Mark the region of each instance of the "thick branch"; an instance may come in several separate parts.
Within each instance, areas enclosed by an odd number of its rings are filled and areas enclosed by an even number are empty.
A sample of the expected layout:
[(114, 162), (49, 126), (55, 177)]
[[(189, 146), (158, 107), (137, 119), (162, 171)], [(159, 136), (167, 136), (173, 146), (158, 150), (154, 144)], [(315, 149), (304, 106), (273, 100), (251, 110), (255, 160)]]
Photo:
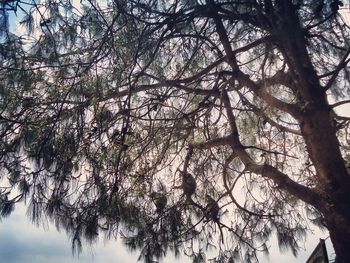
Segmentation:
[(261, 165), (256, 164), (254, 161), (245, 150), (245, 147), (241, 143), (239, 139), (239, 135), (234, 116), (231, 109), (231, 105), (229, 97), (226, 91), (223, 94), (223, 100), (231, 128), (232, 132), (231, 147), (234, 152), (240, 159), (246, 167), (246, 169), (254, 173), (259, 174), (270, 179), (278, 185), (280, 189), (284, 190), (289, 193), (297, 197), (307, 203), (312, 205), (318, 209), (321, 209), (322, 206), (321, 201), (322, 200), (321, 195), (312, 189), (299, 184), (291, 179), (285, 174), (281, 172), (277, 169), (267, 164)]
[[(230, 65), (232, 69), (234, 74), (234, 78), (237, 79), (240, 84), (248, 87), (257, 95), (265, 101), (272, 106), (290, 114), (295, 117), (298, 113), (297, 107), (295, 105), (286, 103), (276, 98), (267, 92), (263, 84), (259, 85), (250, 79), (249, 75), (245, 74), (240, 70), (236, 59), (235, 54), (232, 49), (226, 30), (220, 18), (217, 13), (213, 13), (213, 17), (219, 36), (220, 41), (224, 48), (227, 57), (227, 61), (229, 65)], [(207, 0), (212, 6), (213, 0)]]
[(265, 115), (263, 111), (254, 105), (242, 95), (239, 92), (240, 97), (243, 101), (246, 104), (251, 108), (256, 115), (263, 118), (268, 123), (272, 126), (275, 127), (281, 131), (282, 131), (294, 134), (300, 136), (301, 136), (301, 132), (298, 130), (292, 129), (284, 126), (278, 123), (272, 119)]
[(192, 143), (191, 146), (192, 147), (195, 149), (209, 149), (215, 147), (223, 146), (225, 145), (229, 145), (230, 143), (230, 136), (226, 136), (226, 137), (217, 138), (203, 142), (196, 143)]

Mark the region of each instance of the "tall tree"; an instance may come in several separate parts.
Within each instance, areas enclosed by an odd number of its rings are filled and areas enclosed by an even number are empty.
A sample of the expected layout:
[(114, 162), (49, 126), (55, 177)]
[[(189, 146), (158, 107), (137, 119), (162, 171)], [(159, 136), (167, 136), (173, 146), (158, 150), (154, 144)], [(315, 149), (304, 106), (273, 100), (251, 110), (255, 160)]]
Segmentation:
[[(309, 221), (328, 229), (339, 263), (345, 263), (350, 256), (350, 177), (347, 167), (350, 160), (349, 117), (339, 116), (334, 109), (349, 102), (349, 28), (339, 12), (343, 4), (337, 0), (245, 0), (237, 1), (193, 0), (153, 1), (141, 0), (87, 1), (51, 0), (26, 2), (12, 0), (1, 3), (3, 29), (0, 47), (0, 148), (1, 177), (0, 206), (2, 216), (9, 215), (17, 201), (28, 200), (32, 220), (37, 223), (47, 216), (72, 237), (73, 249), (80, 250), (83, 238), (93, 242), (101, 231), (109, 237), (121, 232), (126, 245), (141, 250), (141, 257), (147, 262), (163, 257), (168, 249), (191, 256), (194, 262), (203, 262), (206, 249), (216, 245), (218, 254), (214, 262), (257, 261), (256, 251), (268, 251), (267, 243), (271, 234), (276, 233), (281, 248), (290, 248), (296, 256), (299, 243), (307, 233)], [(14, 10), (21, 17), (18, 27), (26, 28), (26, 33), (18, 34), (8, 29), (9, 13)]]

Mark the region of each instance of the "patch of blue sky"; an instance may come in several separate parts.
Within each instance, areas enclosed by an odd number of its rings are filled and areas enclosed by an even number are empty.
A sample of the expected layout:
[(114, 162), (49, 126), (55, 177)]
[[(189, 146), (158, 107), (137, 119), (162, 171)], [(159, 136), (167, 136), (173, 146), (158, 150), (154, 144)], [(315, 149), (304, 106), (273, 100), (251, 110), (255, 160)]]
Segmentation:
[(28, 11), (31, 6), (32, 6), (31, 2), (36, 3), (34, 1), (24, 2), (21, 1), (21, 3), (15, 4), (16, 1), (13, 1), (13, 4), (10, 6), (4, 6), (4, 13), (1, 15), (7, 16), (7, 20), (10, 34), (11, 33), (16, 34), (21, 33), (18, 30), (20, 21), (22, 20), (25, 15), (25, 11)]

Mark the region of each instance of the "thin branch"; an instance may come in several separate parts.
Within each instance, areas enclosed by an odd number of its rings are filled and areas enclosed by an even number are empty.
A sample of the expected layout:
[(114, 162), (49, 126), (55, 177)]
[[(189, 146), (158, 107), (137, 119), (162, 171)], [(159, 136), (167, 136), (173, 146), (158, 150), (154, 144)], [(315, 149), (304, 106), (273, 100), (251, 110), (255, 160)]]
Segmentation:
[(239, 92), (238, 93), (243, 102), (249, 106), (257, 116), (264, 118), (271, 126), (275, 127), (280, 130), (286, 132), (291, 133), (296, 135), (301, 136), (301, 132), (298, 130), (292, 129), (284, 126), (278, 123), (272, 119), (268, 117), (267, 116), (264, 112), (254, 105)]
[[(266, 90), (265, 85), (257, 83), (250, 79), (249, 75), (243, 73), (238, 66), (236, 58), (231, 46), (226, 30), (218, 14), (214, 12), (213, 17), (219, 37), (220, 41), (224, 48), (227, 58), (227, 62), (231, 67), (233, 71), (234, 78), (240, 83), (240, 85), (246, 86), (251, 89), (254, 93), (265, 101), (272, 106), (277, 108), (290, 114), (294, 117), (298, 116), (298, 111), (297, 106), (292, 104), (286, 103), (276, 98), (270, 94)], [(207, 0), (212, 6), (213, 4), (213, 0)]]
[(222, 146), (229, 145), (230, 141), (230, 136), (226, 136), (226, 137), (217, 138), (203, 142), (193, 143), (189, 145), (195, 149), (210, 149), (210, 148)]
[(256, 174), (259, 174), (270, 179), (279, 186), (279, 188), (297, 197), (303, 201), (307, 203), (312, 205), (318, 209), (323, 208), (323, 201), (322, 197), (319, 193), (312, 189), (302, 185), (290, 179), (287, 175), (280, 171), (276, 168), (267, 164), (261, 165), (256, 164), (249, 154), (245, 151), (245, 147), (241, 144), (234, 116), (231, 109), (231, 105), (229, 97), (225, 90), (223, 93), (223, 99), (229, 121), (231, 127), (232, 133), (231, 147), (234, 153), (238, 156), (245, 166), (247, 170), (252, 172)]
[(277, 154), (285, 156), (296, 159), (300, 159), (299, 158), (291, 155), (286, 154), (276, 151), (272, 151), (265, 149), (255, 146), (245, 146), (246, 149), (254, 149), (267, 153), (272, 154), (276, 154), (277, 156)]
[(349, 60), (347, 62), (346, 60), (350, 53), (350, 47), (348, 47), (348, 48), (342, 59), (339, 63), (334, 72), (332, 76), (329, 80), (327, 84), (325, 85), (324, 89), (327, 90), (330, 88), (336, 79), (339, 73), (347, 64)]
[(241, 172), (236, 178), (234, 182), (233, 182), (231, 186), (228, 185), (227, 179), (228, 173), (227, 171), (229, 163), (237, 156), (235, 154), (231, 154), (231, 156), (227, 159), (226, 159), (223, 170), (223, 183), (227, 193), (231, 199), (234, 204), (241, 210), (247, 213), (247, 214), (259, 217), (269, 217), (272, 215), (268, 215), (260, 214), (250, 211), (244, 207), (239, 204), (233, 195), (232, 192), (235, 186), (238, 181), (238, 179), (242, 176), (245, 171)]
[(337, 102), (333, 104), (330, 105), (331, 108), (333, 108), (346, 104), (350, 103), (350, 100), (345, 100), (343, 101)]

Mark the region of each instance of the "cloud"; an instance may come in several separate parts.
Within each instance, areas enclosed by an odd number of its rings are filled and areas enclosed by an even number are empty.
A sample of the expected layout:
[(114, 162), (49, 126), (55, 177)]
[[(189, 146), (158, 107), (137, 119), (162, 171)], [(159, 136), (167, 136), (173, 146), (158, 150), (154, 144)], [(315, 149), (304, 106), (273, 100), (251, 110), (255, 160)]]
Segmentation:
[[(100, 239), (94, 246), (84, 245), (82, 254), (73, 257), (71, 249), (71, 242), (68, 237), (64, 232), (58, 232), (54, 226), (50, 223), (45, 229), (42, 227), (37, 227), (29, 222), (28, 218), (25, 215), (26, 210), (24, 205), (19, 205), (11, 216), (4, 218), (0, 224), (0, 262), (13, 263), (84, 263), (113, 263), (136, 262), (140, 253), (131, 253), (126, 247), (122, 245), (121, 240), (115, 241), (107, 241), (103, 240), (103, 234)], [(181, 262), (186, 263), (191, 261), (186, 257), (176, 260), (169, 252), (169, 256), (162, 262), (171, 263), (177, 263)]]
[[(42, 227), (37, 227), (30, 223), (28, 219), (25, 215), (25, 209), (24, 205), (19, 205), (11, 216), (4, 218), (0, 225), (0, 262), (13, 263), (86, 263), (112, 263), (137, 262), (139, 252), (131, 253), (126, 247), (122, 245), (121, 240), (115, 241), (104, 241), (102, 237), (94, 246), (84, 246), (82, 254), (78, 257), (72, 255), (71, 248), (71, 243), (67, 235), (63, 232), (58, 232), (54, 226), (50, 223), (45, 229)], [(287, 252), (282, 255), (279, 251), (276, 238), (272, 238), (269, 258), (262, 255), (259, 258), (261, 263), (274, 263), (279, 262), (290, 263), (305, 262), (316, 246), (320, 238), (325, 238), (328, 234), (318, 231), (314, 231), (314, 234), (308, 236), (305, 249), (300, 251), (298, 258), (294, 258), (291, 252)], [(192, 261), (186, 256), (175, 259), (171, 252), (168, 256), (162, 261), (166, 263), (188, 263)], [(333, 250), (330, 240), (331, 239), (327, 239), (327, 248), (329, 257), (334, 259)]]
[[(116, 263), (137, 262), (139, 254), (130, 252), (127, 248), (122, 245), (120, 240), (116, 241), (105, 241), (101, 239), (94, 247), (84, 246), (83, 253), (78, 257), (71, 254), (71, 243), (65, 233), (58, 232), (54, 226), (49, 224), (47, 228), (37, 227), (31, 224), (25, 214), (25, 206), (19, 205), (11, 216), (3, 220), (0, 224), (0, 262), (13, 263), (85, 263)], [(259, 258), (261, 263), (274, 263), (279, 262), (290, 263), (305, 262), (317, 244), (320, 237), (324, 237), (328, 234), (316, 231), (314, 235), (309, 235), (305, 250), (302, 250), (298, 258), (294, 258), (290, 252), (281, 254), (278, 248), (276, 238), (271, 239), (271, 249), (269, 258), (261, 255)], [(167, 263), (188, 263), (192, 261), (189, 258), (185, 257), (176, 260), (170, 252), (163, 262)], [(327, 248), (330, 258), (334, 258), (332, 249), (329, 238), (327, 241)]]

